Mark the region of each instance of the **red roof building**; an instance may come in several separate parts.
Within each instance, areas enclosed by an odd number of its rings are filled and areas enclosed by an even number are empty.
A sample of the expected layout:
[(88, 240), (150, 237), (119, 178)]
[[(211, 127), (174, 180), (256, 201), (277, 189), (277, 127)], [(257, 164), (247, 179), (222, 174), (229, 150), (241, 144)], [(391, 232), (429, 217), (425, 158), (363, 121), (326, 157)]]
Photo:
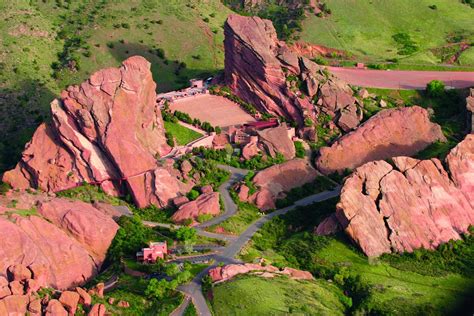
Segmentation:
[(155, 263), (159, 259), (164, 259), (166, 254), (168, 254), (167, 243), (165, 242), (150, 242), (148, 248), (143, 248), (142, 251), (136, 253), (137, 261), (147, 263)]

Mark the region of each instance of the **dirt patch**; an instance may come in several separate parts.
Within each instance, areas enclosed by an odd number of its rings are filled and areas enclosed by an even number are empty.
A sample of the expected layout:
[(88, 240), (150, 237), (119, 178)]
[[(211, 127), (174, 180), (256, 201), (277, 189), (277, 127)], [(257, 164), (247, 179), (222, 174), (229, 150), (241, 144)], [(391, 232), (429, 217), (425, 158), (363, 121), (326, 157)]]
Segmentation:
[(174, 101), (170, 106), (171, 111), (179, 110), (177, 111), (188, 113), (193, 118), (197, 118), (203, 122), (207, 121), (214, 126), (225, 127), (234, 125), (247, 123), (256, 121), (253, 117), (247, 113), (237, 104), (221, 96), (209, 95), (198, 95), (196, 96), (190, 97), (183, 99)]

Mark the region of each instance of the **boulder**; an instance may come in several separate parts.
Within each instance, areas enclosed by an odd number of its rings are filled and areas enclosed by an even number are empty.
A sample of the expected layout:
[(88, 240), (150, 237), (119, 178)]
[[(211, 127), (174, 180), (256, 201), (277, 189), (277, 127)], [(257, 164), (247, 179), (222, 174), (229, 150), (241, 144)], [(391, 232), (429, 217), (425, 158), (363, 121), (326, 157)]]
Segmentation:
[(341, 228), (335, 214), (332, 214), (326, 218), (315, 228), (314, 233), (317, 235), (324, 236), (333, 234), (339, 231)]
[(34, 205), (38, 205), (37, 210), (39, 216), (20, 216), (16, 214), (11, 215), (9, 219), (0, 216), (0, 240), (8, 240), (0, 249), (0, 275), (4, 275), (8, 268), (8, 276), (12, 279), (22, 280), (26, 287), (28, 292), (35, 292), (41, 287), (49, 286), (59, 289), (64, 289), (81, 284), (96, 275), (105, 257), (108, 248), (116, 233), (118, 226), (113, 220), (91, 205), (83, 202), (66, 200), (52, 197), (45, 198), (39, 195), (40, 202), (35, 203), (33, 199), (30, 206), (26, 209), (31, 209)]
[(250, 189), (246, 185), (242, 184), (239, 188), (239, 191), (238, 196), (240, 201), (246, 202), (248, 201)]
[(45, 316), (68, 316), (68, 313), (61, 303), (57, 300), (55, 299), (51, 299), (48, 304), (45, 312)]
[(214, 282), (222, 282), (227, 281), (231, 279), (240, 274), (245, 274), (253, 272), (264, 272), (257, 275), (265, 277), (270, 277), (270, 275), (286, 275), (293, 279), (304, 280), (313, 280), (314, 278), (310, 272), (289, 268), (285, 268), (281, 270), (271, 265), (264, 265), (249, 263), (245, 263), (243, 264), (229, 264), (222, 267), (217, 267), (210, 269), (208, 273), (213, 283)]
[(12, 295), (4, 298), (0, 300), (0, 315), (26, 315), (29, 301), (29, 297), (25, 295)]
[(29, 303), (28, 306), (28, 312), (34, 315), (41, 315), (42, 309), (41, 299), (38, 297), (36, 298), (32, 298)]
[(129, 308), (130, 306), (129, 302), (122, 300), (121, 300), (117, 303), (117, 307), (124, 308)]
[(173, 214), (172, 219), (175, 223), (180, 223), (188, 219), (196, 220), (199, 215), (209, 214), (212, 215), (217, 215), (220, 213), (219, 192), (212, 192), (210, 193), (204, 193), (200, 195), (197, 199), (184, 204), (180, 206), (178, 210)]
[(288, 127), (284, 123), (279, 126), (274, 128), (270, 128), (263, 130), (257, 132), (259, 137), (259, 141), (263, 146), (268, 154), (275, 159), (278, 153), (282, 154), (286, 160), (294, 159), (295, 155), (295, 148), (294, 144), (292, 140), (288, 134)]
[(385, 159), (401, 155), (411, 156), (424, 149), (429, 145), (436, 141), (445, 141), (440, 125), (430, 122), (428, 111), (417, 106), (403, 108), (383, 110), (371, 118), (352, 132), (339, 138), (331, 147), (325, 147), (321, 148), (319, 157), (316, 160), (316, 165), (319, 170), (325, 174), (329, 174), (355, 168), (367, 162), (377, 160)]
[(80, 296), (77, 292), (69, 291), (64, 291), (59, 298), (59, 302), (65, 307), (69, 314), (70, 315), (75, 315), (77, 308), (79, 302)]
[(24, 284), (19, 281), (13, 281), (9, 283), (9, 287), (12, 294), (13, 295), (24, 295)]
[(469, 135), (452, 150), (446, 159), (446, 169), (438, 159), (420, 160), (407, 157), (393, 157), (394, 167), (384, 161), (376, 161), (365, 164), (357, 169), (345, 182), (341, 194), (341, 198), (336, 211), (337, 218), (347, 233), (360, 247), (367, 256), (374, 257), (384, 253), (412, 251), (418, 248), (433, 249), (450, 240), (461, 238), (462, 233), (467, 232), (470, 225), (474, 224), (474, 204), (471, 197), (474, 193), (474, 135)]
[(60, 97), (51, 103), (52, 121), (48, 124), (42, 124), (36, 131), (32, 139), (26, 146), (21, 159), (14, 170), (4, 173), (2, 180), (19, 189), (35, 188), (48, 192), (55, 192), (76, 187), (84, 182), (100, 185), (105, 192), (115, 195), (126, 193), (123, 188), (131, 195), (138, 207), (145, 207), (151, 204), (164, 207), (179, 193), (184, 193), (187, 186), (174, 176), (165, 168), (158, 164), (156, 157), (166, 155), (171, 149), (167, 145), (161, 113), (156, 106), (156, 85), (153, 80), (149, 62), (140, 56), (133, 56), (124, 61), (120, 68), (108, 68), (94, 73), (89, 79), (78, 86), (71, 86), (61, 93)]
[(284, 197), (284, 193), (289, 191), (294, 188), (299, 187), (315, 180), (318, 174), (316, 170), (304, 159), (294, 159), (283, 163), (275, 165), (259, 172), (257, 174), (253, 179), (253, 183), (258, 189), (256, 193), (249, 197), (249, 201), (256, 204), (261, 210), (265, 210), (274, 209), (276, 200), (280, 198)]
[(86, 306), (90, 306), (92, 302), (92, 298), (91, 297), (87, 291), (80, 287), (76, 287), (76, 292), (80, 295), (79, 302), (80, 303)]
[(349, 106), (342, 110), (341, 110), (339, 118), (337, 121), (337, 125), (345, 132), (349, 132), (357, 127), (361, 121), (363, 117), (362, 111), (354, 104)]
[(173, 199), (173, 203), (176, 207), (180, 208), (179, 207), (182, 205), (190, 201), (189, 200), (186, 196), (181, 196), (179, 197), (175, 197), (177, 198)]
[(106, 312), (106, 308), (105, 305), (97, 303), (98, 304), (94, 304), (90, 311), (89, 310), (88, 316), (104, 316)]
[(212, 186), (210, 185), (203, 185), (205, 186), (201, 187), (201, 193), (204, 194), (210, 194), (214, 192), (212, 191), (214, 191)]
[(4, 298), (4, 297), (12, 295), (12, 293), (8, 285), (2, 285), (4, 286), (0, 286), (0, 299)]
[(257, 143), (258, 142), (252, 141), (251, 141), (242, 148), (242, 156), (245, 160), (249, 160), (254, 157), (260, 154), (261, 152), (260, 148), (258, 148)]
[(31, 278), (32, 274), (30, 270), (25, 266), (21, 264), (17, 264), (10, 266), (7, 270), (7, 274), (9, 278), (10, 281), (23, 281)]

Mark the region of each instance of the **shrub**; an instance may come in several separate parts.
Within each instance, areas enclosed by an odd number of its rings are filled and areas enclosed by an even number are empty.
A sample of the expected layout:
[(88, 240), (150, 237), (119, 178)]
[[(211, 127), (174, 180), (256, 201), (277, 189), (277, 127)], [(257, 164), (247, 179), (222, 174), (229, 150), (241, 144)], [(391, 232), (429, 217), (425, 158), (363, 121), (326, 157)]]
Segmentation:
[(443, 82), (438, 80), (433, 80), (427, 84), (426, 91), (428, 95), (428, 96), (438, 98), (436, 97), (440, 97), (444, 94), (445, 90), (445, 86)]
[(294, 144), (296, 152), (296, 157), (299, 158), (304, 158), (305, 156), (305, 150), (301, 141), (295, 141)]
[(195, 200), (199, 197), (200, 193), (196, 190), (192, 189), (192, 190), (188, 192), (186, 196), (187, 196), (189, 200)]

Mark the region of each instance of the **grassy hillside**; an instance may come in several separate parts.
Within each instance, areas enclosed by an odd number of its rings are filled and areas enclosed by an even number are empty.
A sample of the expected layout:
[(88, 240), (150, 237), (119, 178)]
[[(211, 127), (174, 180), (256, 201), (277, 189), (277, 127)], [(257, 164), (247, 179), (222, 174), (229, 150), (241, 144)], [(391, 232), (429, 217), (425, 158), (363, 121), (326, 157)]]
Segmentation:
[[(474, 9), (456, 0), (393, 0), (389, 2), (382, 0), (325, 0), (332, 13), (329, 17), (319, 18), (313, 15), (304, 21), (301, 39), (313, 43), (345, 50), (357, 56), (359, 60), (374, 62), (397, 58), (403, 63), (430, 64), (440, 63), (440, 52), (434, 53), (430, 50), (454, 42), (464, 40), (470, 43), (474, 42)], [(400, 33), (407, 34), (412, 42), (418, 47), (417, 51), (407, 55), (398, 54), (403, 47), (402, 43), (396, 41), (393, 36)], [(472, 48), (462, 54), (459, 64), (473, 67), (474, 52)]]
[(343, 315), (347, 307), (342, 303), (344, 296), (340, 289), (325, 280), (307, 281), (297, 281), (282, 277), (271, 279), (253, 276), (246, 276), (215, 286), (213, 290), (211, 305), (215, 315), (285, 315), (289, 314), (310, 315)]
[(455, 314), (462, 310), (464, 314), (473, 308), (468, 305), (474, 294), (474, 281), (472, 277), (473, 251), (474, 239), (468, 236), (464, 242), (459, 241), (446, 246), (445, 249), (434, 252), (420, 250), (412, 255), (386, 255), (377, 260), (370, 260), (351, 244), (342, 232), (339, 236), (315, 236), (312, 231), (318, 223), (335, 209), (336, 200), (329, 201), (298, 209), (284, 216), (275, 218), (264, 226), (253, 238), (250, 246), (243, 250), (241, 256), (244, 261), (252, 261), (258, 257), (264, 257), (276, 266), (289, 266), (310, 271), (316, 276), (326, 279), (331, 279), (349, 294), (353, 302), (350, 313), (367, 312), (372, 315), (438, 315)]
[(198, 76), (205, 76), (223, 68), (223, 24), (230, 10), (218, 0), (89, 0), (85, 1), (47, 0), (12, 0), (0, 2), (0, 117), (0, 135), (0, 172), (13, 166), (19, 158), (19, 154), (37, 126), (49, 118), (49, 103), (67, 85), (80, 83), (95, 71), (105, 67), (117, 66), (126, 58), (133, 55), (142, 55), (152, 63), (153, 76), (158, 85), (158, 91), (165, 91), (179, 88), (187, 84), (188, 79)]

